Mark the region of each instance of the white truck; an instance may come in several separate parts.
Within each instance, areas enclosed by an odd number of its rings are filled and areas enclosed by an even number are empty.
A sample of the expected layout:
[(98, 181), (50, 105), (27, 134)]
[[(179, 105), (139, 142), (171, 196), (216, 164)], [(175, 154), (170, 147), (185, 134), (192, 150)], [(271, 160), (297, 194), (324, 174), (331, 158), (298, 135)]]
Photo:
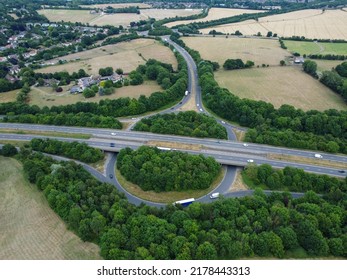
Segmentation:
[(322, 158), (324, 157), (320, 154), (315, 154), (314, 157), (317, 158)]
[(185, 92), (185, 96), (187, 96), (189, 92), (187, 89)]

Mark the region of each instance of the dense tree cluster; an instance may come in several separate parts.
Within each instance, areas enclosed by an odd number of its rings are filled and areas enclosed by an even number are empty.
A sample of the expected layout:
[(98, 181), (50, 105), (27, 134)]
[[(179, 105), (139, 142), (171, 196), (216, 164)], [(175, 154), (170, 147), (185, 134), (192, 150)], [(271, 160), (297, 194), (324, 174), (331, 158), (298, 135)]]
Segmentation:
[(119, 194), (112, 185), (99, 182), (74, 162), (58, 162), (39, 154), (32, 154), (25, 149), (20, 152), (27, 178), (42, 190), (52, 208), (83, 240), (96, 242), (100, 246), (102, 256), (107, 259), (230, 259), (251, 258), (256, 256), (283, 258), (290, 252), (292, 258), (298, 250), (308, 257), (324, 257), (328, 256), (347, 257), (347, 237), (343, 230), (346, 220), (346, 202), (335, 204), (311, 192), (299, 199), (294, 199), (287, 193), (274, 193), (268, 197), (257, 189), (254, 196), (237, 199), (220, 199), (213, 203), (206, 204), (194, 203), (185, 209), (170, 205), (164, 209), (156, 209), (143, 205), (136, 207), (128, 203), (123, 195)]
[(138, 185), (145, 191), (152, 190), (156, 192), (171, 191), (178, 191), (200, 189), (205, 189), (209, 187), (220, 171), (221, 167), (212, 157), (205, 157), (201, 155), (190, 155), (186, 153), (175, 151), (165, 151), (155, 148), (144, 146), (136, 150), (131, 150), (130, 148), (122, 149), (117, 158), (117, 167), (126, 179)]
[(266, 189), (277, 190), (285, 190), (293, 192), (304, 192), (312, 190), (317, 193), (326, 194), (328, 198), (333, 199), (336, 203), (341, 202), (347, 199), (347, 177), (344, 179), (339, 179), (334, 177), (330, 177), (326, 175), (321, 175), (305, 172), (301, 169), (286, 167), (283, 169), (275, 169), (271, 167), (271, 165), (264, 164), (259, 166), (254, 165), (250, 165), (245, 168), (244, 174), (257, 186), (263, 185)]
[(239, 69), (250, 68), (254, 66), (254, 62), (252, 61), (248, 61), (245, 63), (241, 60), (243, 59), (228, 59), (224, 62), (223, 67), (226, 70), (232, 70)]
[(309, 60), (305, 60), (303, 64), (303, 70), (310, 75), (316, 78), (317, 76), (316, 72), (317, 70), (317, 63), (313, 61)]
[(11, 157), (17, 154), (18, 152), (16, 148), (16, 147), (11, 144), (4, 144), (0, 150), (0, 156)]
[(64, 142), (52, 139), (37, 139), (39, 138), (30, 140), (30, 146), (33, 150), (37, 151), (51, 154), (55, 155), (59, 155), (84, 162), (89, 163), (94, 163), (104, 158), (104, 153), (100, 150), (89, 146), (85, 143), (80, 143), (76, 141), (72, 142)]
[(137, 122), (133, 130), (142, 131), (146, 131), (154, 133), (168, 134), (188, 136), (197, 137), (205, 137), (212, 138), (227, 139), (227, 133), (225, 128), (221, 125), (213, 118), (206, 115), (197, 113), (193, 111), (189, 111), (185, 112), (179, 112), (178, 114), (170, 113), (172, 114), (157, 115), (146, 118), (141, 119), (141, 121)]

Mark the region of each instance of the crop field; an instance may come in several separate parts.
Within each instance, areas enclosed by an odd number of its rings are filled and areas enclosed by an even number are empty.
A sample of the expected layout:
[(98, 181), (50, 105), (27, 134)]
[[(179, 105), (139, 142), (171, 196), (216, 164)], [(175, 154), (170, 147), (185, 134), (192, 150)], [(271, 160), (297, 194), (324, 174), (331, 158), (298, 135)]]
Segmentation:
[(158, 20), (165, 18), (180, 16), (187, 16), (197, 14), (201, 12), (201, 9), (142, 9), (140, 14), (130, 13), (105, 14), (99, 13), (91, 14), (89, 10), (61, 10), (47, 9), (45, 10), (38, 10), (38, 13), (45, 16), (52, 22), (58, 22), (62, 21), (69, 22), (75, 22), (88, 23), (92, 25), (96, 25), (100, 26), (105, 25), (113, 25), (118, 26), (120, 25), (127, 26), (133, 21), (145, 20), (149, 18), (154, 18)]
[(282, 14), (269, 16), (261, 18), (258, 21), (250, 20), (237, 23), (221, 25), (200, 30), (202, 33), (207, 34), (210, 30), (214, 30), (225, 33), (234, 33), (237, 29), (244, 35), (254, 35), (261, 31), (261, 35), (266, 35), (268, 31), (270, 31), (284, 37), (299, 36), (305, 36), (306, 38), (317, 39), (343, 39), (347, 40), (347, 14), (345, 11), (337, 10), (316, 10), (310, 9), (312, 10), (303, 10)]
[(48, 107), (62, 105), (73, 104), (77, 102), (98, 102), (103, 99), (116, 99), (122, 97), (138, 98), (142, 95), (148, 96), (154, 92), (162, 91), (161, 87), (154, 81), (145, 81), (144, 84), (136, 86), (128, 86), (120, 88), (115, 89), (115, 93), (107, 96), (99, 96), (98, 94), (94, 97), (86, 99), (82, 94), (70, 94), (69, 91), (71, 85), (63, 87), (63, 92), (59, 93), (54, 92), (51, 87), (33, 87), (30, 93), (30, 104), (34, 105), (38, 105), (39, 107), (48, 106)]
[(328, 70), (332, 70), (332, 68), (334, 68), (338, 65), (342, 63), (344, 61), (332, 60), (319, 60), (311, 59), (317, 63), (317, 68), (318, 72), (320, 72)]
[(133, 6), (141, 8), (150, 8), (151, 6), (151, 5), (144, 3), (111, 3), (107, 4), (103, 4), (87, 5), (80, 5), (81, 7), (86, 8), (105, 8), (109, 6), (110, 6), (113, 8), (118, 8), (133, 7)]
[(262, 100), (271, 103), (277, 108), (284, 104), (289, 104), (306, 111), (312, 109), (321, 110), (321, 111), (332, 108), (345, 111), (347, 107), (342, 98), (319, 82), (303, 72), (300, 66), (277, 66), (279, 67), (259, 68), (229, 71), (220, 70), (214, 74), (217, 81), (221, 87), (227, 88), (234, 94), (241, 97), (256, 100)]
[(60, 71), (67, 71), (71, 73), (80, 69), (84, 69), (88, 74), (98, 74), (98, 69), (111, 66), (115, 69), (122, 68), (126, 73), (136, 69), (137, 66), (146, 62), (145, 60), (152, 58), (167, 63), (172, 64), (175, 70), (177, 67), (177, 61), (172, 51), (155, 40), (147, 39), (138, 39), (127, 42), (123, 42), (113, 45), (109, 45), (81, 52), (67, 55), (53, 60), (47, 61), (47, 64), (51, 62), (56, 63), (60, 60), (65, 60), (69, 63), (58, 65), (50, 66), (36, 70), (36, 72), (48, 73), (52, 73)]
[(335, 43), (315, 42), (295, 41), (289, 40), (285, 40), (284, 43), (288, 50), (292, 52), (297, 52), (301, 54), (301, 55), (306, 54), (306, 55), (313, 54), (326, 54), (343, 55), (347, 55), (347, 43)]
[(281, 49), (277, 40), (253, 38), (241, 38), (231, 37), (227, 38), (223, 37), (183, 37), (184, 42), (191, 48), (199, 51), (203, 59), (216, 61), (222, 66), (226, 59), (233, 58), (233, 59), (240, 58), (245, 62), (248, 60), (254, 61), (256, 65), (266, 64), (273, 65), (279, 65), (279, 61), (284, 59), (290, 55), (286, 50)]
[(172, 28), (170, 27), (175, 26), (181, 24), (187, 24), (196, 22), (209, 21), (223, 18), (235, 16), (243, 14), (256, 13), (263, 12), (259, 10), (239, 9), (218, 8), (211, 8), (208, 13), (207, 17), (199, 19), (193, 20), (177, 21), (166, 24), (165, 23), (166, 26)]
[(67, 230), (66, 226), (62, 220), (50, 208), (43, 194), (37, 190), (36, 186), (29, 184), (24, 177), (23, 169), (20, 163), (13, 159), (0, 157), (0, 209), (1, 213), (0, 218), (0, 260), (21, 260), (30, 259), (34, 260), (71, 259), (100, 259), (98, 246), (94, 244), (86, 242), (82, 242), (75, 234)]

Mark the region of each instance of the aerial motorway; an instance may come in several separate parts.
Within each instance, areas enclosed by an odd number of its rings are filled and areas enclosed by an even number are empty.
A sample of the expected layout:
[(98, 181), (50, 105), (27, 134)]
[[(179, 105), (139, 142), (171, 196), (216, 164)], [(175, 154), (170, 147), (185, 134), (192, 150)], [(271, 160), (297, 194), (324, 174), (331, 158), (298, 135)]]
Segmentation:
[[(248, 164), (268, 164), (276, 168), (282, 168), (289, 166), (302, 169), (308, 172), (333, 176), (342, 177), (346, 177), (347, 161), (347, 156), (324, 153), (318, 153), (315, 151), (309, 151), (299, 150), (249, 143), (245, 143), (228, 140), (221, 140), (165, 135), (161, 135), (150, 133), (139, 132), (81, 128), (23, 124), (8, 124), (0, 123), (0, 129), (6, 127), (7, 129), (34, 130), (43, 132), (52, 131), (56, 131), (76, 133), (90, 133), (94, 136), (89, 139), (81, 139), (62, 137), (4, 133), (0, 134), (0, 139), (19, 141), (29, 141), (34, 138), (51, 138), (63, 141), (77, 141), (84, 142), (91, 146), (110, 152), (119, 152), (122, 148), (129, 147), (135, 149), (143, 145), (156, 146), (154, 143), (160, 142), (169, 144), (176, 143), (174, 150), (187, 152), (191, 154), (200, 154), (213, 157), (218, 162), (225, 165), (242, 167)], [(309, 163), (299, 163), (297, 158), (308, 159)], [(172, 150), (168, 145), (161, 145), (161, 150)], [(277, 159), (276, 155), (289, 156), (284, 160)], [(330, 163), (338, 163), (340, 167), (336, 168)], [(184, 148), (180, 148), (180, 144), (190, 144), (190, 146), (185, 145)], [(316, 158), (318, 154), (321, 158)]]

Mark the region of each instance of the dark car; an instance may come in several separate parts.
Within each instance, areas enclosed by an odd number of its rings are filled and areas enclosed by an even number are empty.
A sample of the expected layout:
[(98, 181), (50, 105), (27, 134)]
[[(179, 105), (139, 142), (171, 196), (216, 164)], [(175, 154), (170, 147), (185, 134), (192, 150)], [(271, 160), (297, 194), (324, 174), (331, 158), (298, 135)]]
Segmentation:
[(112, 180), (113, 176), (111, 173), (109, 176)]
[(115, 144), (114, 143), (110, 143), (110, 147), (115, 147)]
[(346, 171), (342, 170), (337, 171), (340, 173), (346, 173), (344, 172)]

